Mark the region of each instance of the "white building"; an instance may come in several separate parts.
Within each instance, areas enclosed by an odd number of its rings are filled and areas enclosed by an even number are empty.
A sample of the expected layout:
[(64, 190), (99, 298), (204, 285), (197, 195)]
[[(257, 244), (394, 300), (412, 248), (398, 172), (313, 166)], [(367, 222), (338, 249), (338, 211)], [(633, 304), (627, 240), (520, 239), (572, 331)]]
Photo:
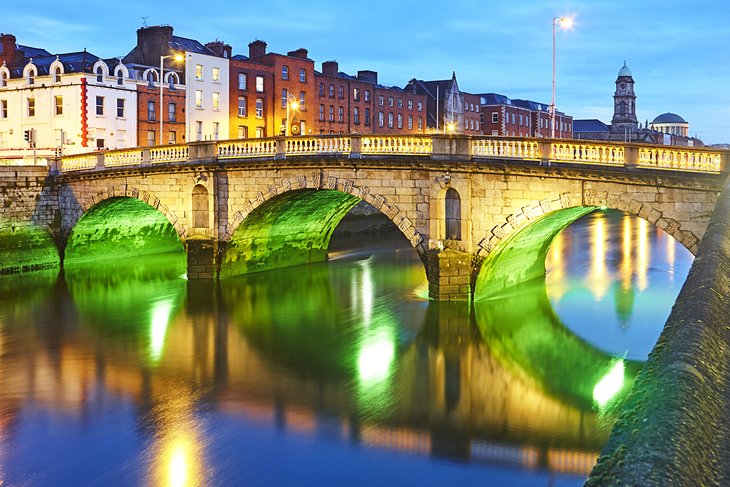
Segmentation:
[(187, 141), (194, 141), (227, 139), (229, 130), (229, 60), (225, 58), (203, 54), (197, 52), (185, 51), (186, 88), (186, 121)]
[[(47, 54), (30, 58), (16, 45), (16, 52), (8, 53), (8, 44), (4, 42), (3, 63), (0, 72), (0, 158), (11, 159), (28, 156), (34, 147), (39, 155), (51, 154), (59, 150), (69, 154), (105, 149), (132, 147), (137, 145), (136, 126), (137, 122), (136, 83), (129, 79), (127, 68), (116, 60), (113, 66), (85, 51), (53, 56), (35, 49), (33, 54)], [(9, 67), (6, 59), (15, 59)]]

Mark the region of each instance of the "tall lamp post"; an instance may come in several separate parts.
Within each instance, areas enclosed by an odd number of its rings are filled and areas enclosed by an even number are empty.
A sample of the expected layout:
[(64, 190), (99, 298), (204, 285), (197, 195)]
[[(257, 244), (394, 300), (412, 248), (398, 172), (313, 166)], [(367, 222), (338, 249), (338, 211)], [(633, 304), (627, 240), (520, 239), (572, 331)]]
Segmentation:
[(286, 119), (285, 136), (291, 136), (290, 119), (290, 108), (293, 110), (297, 110), (299, 105), (295, 97), (292, 93), (288, 93), (286, 101)]
[(551, 138), (555, 138), (555, 116), (556, 106), (555, 102), (556, 94), (556, 30), (558, 25), (563, 29), (570, 29), (573, 24), (573, 17), (561, 17), (559, 18), (553, 18), (552, 25), (552, 99), (550, 107)]
[(159, 81), (160, 89), (160, 105), (159, 109), (160, 117), (159, 142), (159, 145), (163, 145), (163, 121), (164, 117), (163, 102), (164, 97), (163, 93), (164, 81), (164, 59), (170, 58), (174, 58), (175, 61), (181, 61), (185, 58), (181, 53), (176, 53), (172, 55), (160, 56), (160, 77)]

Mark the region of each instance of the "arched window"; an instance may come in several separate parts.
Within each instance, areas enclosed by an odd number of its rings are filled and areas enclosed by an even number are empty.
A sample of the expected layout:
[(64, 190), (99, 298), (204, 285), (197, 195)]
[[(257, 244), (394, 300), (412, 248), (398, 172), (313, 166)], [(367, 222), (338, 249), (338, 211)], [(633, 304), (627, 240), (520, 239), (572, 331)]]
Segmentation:
[(152, 70), (147, 70), (147, 75), (148, 87), (152, 88), (154, 86), (156, 78), (156, 72)]
[(209, 228), (208, 190), (202, 185), (198, 184), (193, 188), (192, 199), (192, 210), (193, 228)]
[(56, 83), (60, 83), (61, 79), (61, 69), (60, 67), (56, 67), (54, 70), (53, 75), (53, 82)]
[(6, 72), (2, 71), (1, 73), (0, 71), (0, 87), (5, 87), (7, 86), (7, 82), (8, 76)]
[(29, 85), (33, 85), (34, 83), (35, 75), (35, 71), (32, 69), (31, 68), (28, 72), (27, 83)]
[(98, 66), (96, 70), (96, 81), (100, 83), (103, 82), (103, 78), (104, 74), (103, 70), (101, 66)]
[(446, 235), (446, 240), (461, 240), (461, 208), (460, 197), (457, 191), (452, 188), (449, 188), (446, 193), (445, 200)]
[(117, 84), (119, 85), (123, 85), (124, 81), (124, 74), (122, 70), (121, 69), (117, 71)]

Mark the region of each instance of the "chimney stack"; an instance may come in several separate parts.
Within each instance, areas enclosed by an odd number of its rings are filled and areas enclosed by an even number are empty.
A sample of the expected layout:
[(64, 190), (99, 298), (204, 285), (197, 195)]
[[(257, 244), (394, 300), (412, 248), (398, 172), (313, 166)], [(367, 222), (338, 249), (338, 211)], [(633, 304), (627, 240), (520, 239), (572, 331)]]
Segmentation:
[(2, 33), (0, 36), (0, 46), (2, 49), (2, 53), (0, 53), (0, 64), (1, 66), (3, 61), (9, 66), (13, 64), (15, 60), (16, 54), (16, 39), (14, 35), (10, 34), (6, 34)]
[(266, 52), (267, 43), (261, 40), (255, 40), (249, 44), (249, 56), (250, 60), (254, 61), (258, 60), (264, 56)]
[(322, 72), (325, 76), (336, 77), (339, 71), (338, 61), (326, 61), (322, 63)]
[(309, 58), (308, 57), (308, 50), (303, 48), (300, 48), (293, 51), (289, 51), (287, 54), (288, 56), (293, 57), (305, 59)]

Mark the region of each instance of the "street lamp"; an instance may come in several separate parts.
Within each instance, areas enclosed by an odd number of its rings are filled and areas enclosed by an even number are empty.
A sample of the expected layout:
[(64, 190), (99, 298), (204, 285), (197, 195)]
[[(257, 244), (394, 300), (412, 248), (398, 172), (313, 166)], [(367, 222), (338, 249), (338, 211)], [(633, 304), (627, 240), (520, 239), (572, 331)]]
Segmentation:
[(556, 29), (558, 25), (563, 29), (570, 29), (573, 25), (573, 17), (561, 17), (559, 18), (553, 18), (552, 27), (552, 100), (550, 108), (551, 138), (555, 138), (555, 113), (556, 107), (555, 103), (556, 81)]
[(175, 61), (181, 61), (185, 58), (181, 53), (176, 53), (172, 55), (160, 56), (160, 76), (159, 80), (160, 90), (160, 105), (159, 109), (160, 117), (159, 141), (159, 145), (163, 145), (163, 121), (164, 117), (163, 102), (164, 69), (164, 59), (170, 58), (174, 58)]
[(297, 110), (299, 105), (294, 94), (288, 93), (286, 101), (286, 117), (285, 136), (291, 136), (290, 119), (290, 108), (293, 110)]

